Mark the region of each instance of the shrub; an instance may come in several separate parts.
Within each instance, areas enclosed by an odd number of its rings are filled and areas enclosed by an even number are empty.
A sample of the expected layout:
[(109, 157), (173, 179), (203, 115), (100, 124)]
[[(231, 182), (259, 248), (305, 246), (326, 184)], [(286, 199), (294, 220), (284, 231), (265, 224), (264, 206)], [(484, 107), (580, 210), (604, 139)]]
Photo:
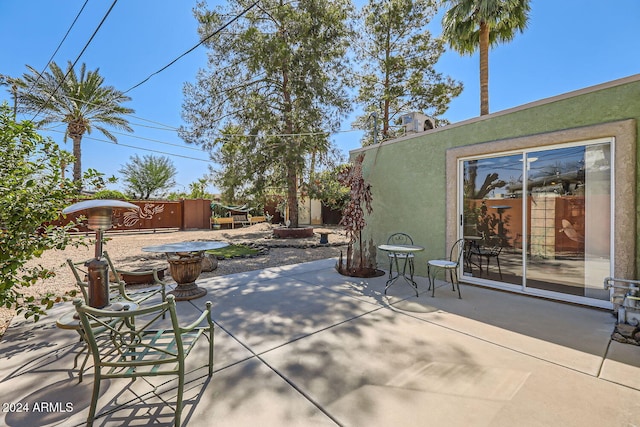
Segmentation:
[(62, 165), (73, 163), (73, 156), (62, 150), (50, 139), (44, 139), (36, 133), (29, 122), (16, 123), (8, 106), (4, 104), (0, 108), (0, 199), (0, 304), (8, 308), (16, 308), (19, 313), (24, 312), (25, 317), (34, 316), (35, 320), (55, 303), (54, 295), (48, 294), (38, 299), (23, 294), (23, 289), (51, 276), (55, 273), (39, 265), (27, 267), (27, 263), (49, 249), (62, 249), (71, 242), (68, 231), (74, 224), (66, 226), (44, 225), (57, 219), (61, 211), (77, 191), (72, 181), (62, 177)]
[(94, 199), (109, 199), (124, 200), (128, 200), (128, 199), (125, 195), (125, 194), (117, 190), (112, 190), (104, 189), (106, 190), (101, 190), (95, 193), (93, 196)]

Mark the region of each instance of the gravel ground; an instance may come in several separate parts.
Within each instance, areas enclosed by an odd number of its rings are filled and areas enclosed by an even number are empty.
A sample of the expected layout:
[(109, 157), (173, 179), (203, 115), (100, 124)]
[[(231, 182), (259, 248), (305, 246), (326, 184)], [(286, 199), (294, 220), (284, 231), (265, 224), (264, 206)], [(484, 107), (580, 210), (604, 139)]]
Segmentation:
[[(166, 231), (137, 233), (108, 233), (104, 248), (117, 267), (126, 270), (154, 267), (162, 268), (168, 266), (164, 254), (146, 253), (141, 251), (141, 247), (185, 241), (212, 240), (224, 241), (229, 243), (254, 245), (262, 249), (260, 255), (254, 257), (220, 260), (217, 269), (211, 272), (203, 272), (201, 278), (221, 276), (235, 273), (329, 258), (338, 257), (348, 242), (342, 227), (328, 226), (314, 226), (315, 237), (302, 239), (272, 239), (272, 225), (263, 223), (231, 230)], [(62, 295), (76, 288), (75, 281), (65, 259), (80, 261), (93, 257), (94, 248), (93, 241), (90, 237), (85, 239), (90, 246), (69, 247), (63, 251), (55, 250), (47, 251), (34, 262), (55, 271), (56, 275), (29, 288), (27, 294), (37, 296), (50, 292), (56, 295)], [(0, 308), (0, 338), (15, 314), (15, 310)], [(328, 233), (329, 245), (319, 245), (319, 232)], [(170, 275), (165, 280), (171, 281)]]

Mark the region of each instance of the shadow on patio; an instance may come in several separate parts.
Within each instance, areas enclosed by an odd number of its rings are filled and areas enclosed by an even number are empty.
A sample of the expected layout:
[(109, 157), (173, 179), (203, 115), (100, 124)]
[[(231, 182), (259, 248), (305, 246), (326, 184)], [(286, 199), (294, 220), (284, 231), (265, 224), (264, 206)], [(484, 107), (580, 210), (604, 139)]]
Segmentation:
[[(188, 373), (183, 414), (183, 425), (262, 426), (341, 425), (345, 426), (504, 425), (627, 425), (640, 423), (640, 348), (609, 341), (615, 320), (611, 313), (463, 285), (461, 301), (443, 282), (432, 299), (425, 278), (418, 278), (419, 298), (410, 286), (398, 281), (384, 296), (385, 277), (362, 279), (340, 276), (334, 269), (335, 260), (331, 259), (202, 280), (199, 284), (208, 290), (207, 297), (178, 303), (182, 324), (196, 318), (206, 300), (211, 300), (216, 324), (215, 371), (211, 380), (206, 375), (206, 343), (202, 343), (187, 360)], [(46, 411), (17, 412), (16, 406), (3, 406), (2, 424), (10, 426), (84, 425), (92, 382), (91, 367), (80, 384), (72, 361), (81, 347), (76, 333), (55, 328), (55, 319), (72, 308), (69, 304), (54, 307), (49, 316), (35, 325), (15, 320), (0, 344), (0, 401), (42, 406), (43, 402), (60, 403)], [(113, 380), (103, 387), (95, 425), (171, 425), (175, 402), (175, 381)]]

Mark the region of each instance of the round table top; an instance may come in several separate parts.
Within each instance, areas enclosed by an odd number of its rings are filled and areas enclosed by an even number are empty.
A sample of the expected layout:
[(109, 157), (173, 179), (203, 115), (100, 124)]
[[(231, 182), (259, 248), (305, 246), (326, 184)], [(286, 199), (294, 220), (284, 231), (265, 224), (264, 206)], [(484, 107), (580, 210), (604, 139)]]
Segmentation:
[(466, 240), (481, 240), (484, 238), (481, 236), (464, 236), (462, 237)]
[(378, 249), (389, 252), (403, 253), (407, 253), (423, 251), (425, 248), (417, 245), (399, 244), (384, 244), (378, 246)]
[[(77, 330), (81, 329), (80, 320), (75, 309), (73, 309), (62, 315), (56, 322), (56, 326), (61, 329)], [(123, 311), (126, 305), (128, 311), (136, 310), (140, 307), (137, 303), (129, 301), (125, 301), (123, 302), (116, 302), (106, 306), (101, 310)]]
[(498, 209), (509, 209), (513, 207), (509, 205), (493, 205), (495, 206), (490, 206), (491, 208)]
[(222, 248), (228, 246), (228, 243), (216, 241), (193, 241), (187, 242), (171, 243), (162, 245), (150, 246), (141, 248), (142, 251), (147, 252), (179, 253), (196, 252), (201, 252), (207, 250)]

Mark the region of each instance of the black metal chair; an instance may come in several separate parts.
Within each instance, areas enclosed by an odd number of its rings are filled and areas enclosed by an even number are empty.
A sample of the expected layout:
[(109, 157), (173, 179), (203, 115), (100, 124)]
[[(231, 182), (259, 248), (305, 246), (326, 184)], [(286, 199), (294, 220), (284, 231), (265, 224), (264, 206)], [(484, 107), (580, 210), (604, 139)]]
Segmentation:
[(500, 244), (491, 244), (489, 245), (480, 245), (472, 247), (472, 254), (476, 256), (478, 260), (479, 264), (480, 271), (482, 274), (482, 258), (486, 259), (486, 270), (488, 276), (489, 270), (490, 262), (492, 258), (495, 258), (499, 273), (500, 279), (501, 281), (503, 279), (501, 269), (499, 258), (503, 248)]
[[(389, 279), (393, 278), (392, 277), (393, 266), (395, 262), (397, 273), (402, 274), (406, 271), (406, 267), (409, 266), (410, 275), (413, 279), (414, 273), (414, 254), (410, 253), (398, 253), (388, 252), (389, 264)], [(387, 245), (412, 245), (414, 244), (412, 239), (407, 233), (393, 233), (387, 240)], [(400, 270), (398, 260), (403, 260), (404, 262), (403, 271)]]
[(435, 297), (435, 277), (438, 271), (444, 271), (445, 279), (446, 281), (446, 273), (448, 270), (452, 284), (452, 290), (455, 291), (457, 285), (458, 295), (461, 299), (461, 293), (458, 278), (458, 269), (463, 256), (465, 243), (465, 239), (458, 239), (453, 245), (450, 251), (450, 255), (448, 260), (428, 260), (427, 270), (429, 282), (429, 287), (432, 291), (432, 297)]

